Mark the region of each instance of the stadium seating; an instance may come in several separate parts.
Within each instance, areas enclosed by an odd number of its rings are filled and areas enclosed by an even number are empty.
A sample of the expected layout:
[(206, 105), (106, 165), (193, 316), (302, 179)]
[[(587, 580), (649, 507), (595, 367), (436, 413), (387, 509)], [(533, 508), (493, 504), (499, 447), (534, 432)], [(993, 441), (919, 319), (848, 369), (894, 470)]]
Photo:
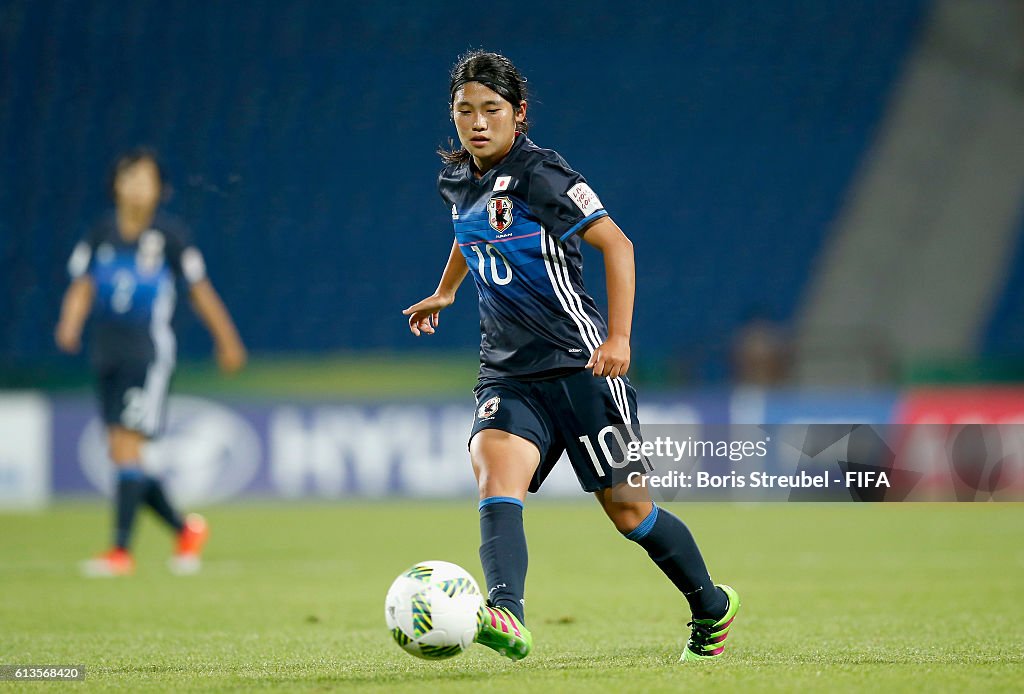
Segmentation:
[[(106, 205), (106, 171), (117, 152), (143, 142), (161, 151), (174, 189), (167, 206), (190, 222), (213, 275), (252, 350), (263, 353), (422, 348), (407, 336), (400, 310), (433, 289), (448, 252), (452, 230), (434, 189), (435, 148), (454, 133), (446, 117), (446, 71), (457, 54), (471, 45), (502, 50), (519, 63), (536, 95), (530, 110), (535, 142), (558, 150), (585, 175), (637, 247), (640, 270), (635, 348), (664, 357), (694, 360), (697, 380), (722, 378), (727, 344), (744, 314), (756, 304), (781, 321), (789, 321), (811, 265), (871, 138), (922, 14), (922, 3), (778, 2), (655, 2), (643, 13), (625, 17), (620, 2), (596, 0), (581, 6), (528, 0), (490, 9), (482, 23), (470, 23), (440, 3), (286, 3), (34, 2), (6, 2), (1, 23), (0, 140), (3, 144), (0, 228), (0, 360), (56, 358), (51, 336), (66, 278), (64, 264), (74, 242)], [(475, 346), (475, 302), (467, 291), (431, 345), (444, 349)], [(183, 355), (205, 355), (209, 342), (195, 320), (180, 317)], [(590, 283), (601, 281), (600, 263), (590, 262)]]

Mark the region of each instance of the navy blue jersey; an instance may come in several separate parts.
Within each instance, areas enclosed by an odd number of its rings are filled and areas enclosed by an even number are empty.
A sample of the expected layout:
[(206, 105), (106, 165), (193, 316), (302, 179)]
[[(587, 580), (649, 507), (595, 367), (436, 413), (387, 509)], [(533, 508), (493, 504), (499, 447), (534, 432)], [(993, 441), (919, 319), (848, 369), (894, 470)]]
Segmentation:
[(168, 366), (174, 363), (176, 344), (171, 325), (175, 304), (177, 279), (184, 279), (193, 284), (205, 278), (205, 268), (201, 253), (189, 244), (187, 228), (174, 217), (158, 211), (148, 228), (135, 241), (126, 241), (119, 232), (114, 213), (107, 214), (76, 246), (68, 263), (69, 274), (75, 279), (88, 275), (93, 280), (96, 289), (93, 307), (93, 359), (97, 366), (104, 367), (126, 361), (157, 362)]
[(481, 376), (541, 377), (586, 366), (591, 354), (607, 337), (606, 322), (583, 286), (579, 231), (608, 213), (582, 176), (573, 170), (558, 153), (538, 147), (524, 135), (517, 135), (508, 156), (478, 179), (467, 162), (448, 166), (440, 174), (438, 184), (441, 196), (451, 211), (456, 237), (479, 292)]

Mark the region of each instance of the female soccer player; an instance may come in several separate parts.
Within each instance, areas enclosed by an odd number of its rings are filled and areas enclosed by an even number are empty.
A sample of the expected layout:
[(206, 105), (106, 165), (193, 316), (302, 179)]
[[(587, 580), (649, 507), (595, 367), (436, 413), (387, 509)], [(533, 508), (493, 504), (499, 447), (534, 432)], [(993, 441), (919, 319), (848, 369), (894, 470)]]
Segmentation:
[[(691, 633), (680, 660), (707, 660), (719, 657), (740, 602), (733, 588), (713, 584), (691, 533), (679, 518), (653, 504), (645, 492), (623, 484), (630, 471), (649, 472), (647, 460), (631, 462), (625, 457), (626, 440), (640, 440), (635, 391), (627, 379), (635, 277), (632, 244), (612, 220), (586, 180), (553, 151), (540, 148), (527, 138), (526, 80), (505, 56), (475, 50), (460, 58), (450, 75), (450, 108), (462, 148), (440, 153), (446, 165), (439, 177), (439, 193), (451, 211), (456, 237), (436, 292), (405, 310), (412, 334), (434, 334), (441, 310), (452, 304), (459, 285), (471, 271), (479, 294), (482, 339), (480, 377), (475, 389), (477, 408), (469, 448), (480, 496), (481, 558), (489, 591), (477, 641), (516, 661), (528, 655), (533, 638), (524, 625), (524, 594), (527, 554), (522, 512), (527, 491), (536, 492), (564, 450), (584, 490), (594, 493), (610, 520), (626, 538), (640, 544), (685, 597), (692, 612)], [(582, 285), (581, 239), (603, 253), (609, 301), (607, 324)]]
[(95, 320), (91, 358), (96, 371), (101, 413), (107, 428), (110, 455), (117, 468), (114, 502), (115, 530), (113, 549), (83, 564), (83, 571), (90, 576), (120, 576), (135, 571), (129, 543), (138, 504), (148, 504), (177, 534), (177, 546), (169, 566), (178, 574), (198, 571), (202, 547), (209, 533), (205, 521), (196, 513), (183, 518), (168, 501), (160, 480), (145, 473), (140, 465), (143, 442), (157, 435), (162, 427), (165, 400), (175, 361), (175, 338), (171, 326), (177, 280), (186, 280), (193, 306), (214, 337), (219, 364), (227, 373), (239, 370), (246, 362), (246, 353), (230, 317), (207, 277), (201, 253), (188, 242), (187, 232), (179, 221), (157, 209), (164, 189), (160, 168), (154, 153), (141, 148), (122, 155), (115, 163), (112, 188), (116, 209), (100, 221), (75, 248), (68, 265), (72, 281), (64, 298), (56, 335), (57, 346), (69, 353), (79, 352), (83, 325), (91, 311)]

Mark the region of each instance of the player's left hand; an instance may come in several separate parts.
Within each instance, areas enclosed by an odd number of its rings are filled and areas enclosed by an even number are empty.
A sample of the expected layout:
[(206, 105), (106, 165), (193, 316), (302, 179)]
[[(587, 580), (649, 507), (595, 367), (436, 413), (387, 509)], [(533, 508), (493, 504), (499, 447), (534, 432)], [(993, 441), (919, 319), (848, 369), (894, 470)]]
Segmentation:
[(434, 294), (422, 300), (403, 310), (403, 315), (409, 316), (408, 321), (411, 332), (418, 337), (422, 334), (433, 335), (439, 323), (439, 312), (454, 303), (454, 294), (444, 294), (436, 292)]
[(585, 368), (592, 369), (594, 377), (609, 377), (613, 378), (625, 375), (629, 367), (630, 361), (630, 346), (627, 338), (616, 336), (611, 336), (594, 351)]
[(217, 345), (216, 352), (216, 356), (218, 364), (222, 371), (229, 373), (233, 373), (237, 372), (243, 368), (247, 360), (247, 354), (243, 345), (239, 342), (232, 341)]

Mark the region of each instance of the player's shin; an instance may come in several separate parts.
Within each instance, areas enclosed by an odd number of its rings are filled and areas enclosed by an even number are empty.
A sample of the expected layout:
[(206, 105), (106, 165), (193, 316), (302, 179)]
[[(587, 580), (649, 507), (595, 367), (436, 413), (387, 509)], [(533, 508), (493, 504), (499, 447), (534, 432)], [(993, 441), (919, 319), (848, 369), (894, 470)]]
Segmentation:
[(128, 550), (137, 510), (145, 488), (145, 475), (138, 466), (120, 466), (117, 473), (116, 486), (114, 502), (115, 508), (115, 530), (114, 545), (119, 548)]
[(481, 536), (480, 556), (488, 589), (488, 601), (494, 606), (505, 607), (515, 615), (521, 622), (525, 622), (523, 600), (528, 560), (527, 547), (523, 521), (523, 504), (519, 499), (512, 497), (487, 497), (479, 504)]
[(664, 509), (654, 506), (648, 516), (631, 532), (625, 534), (626, 538), (635, 542), (645, 549), (651, 558), (686, 598), (695, 619), (720, 618), (728, 610), (728, 598), (722, 590), (715, 586), (711, 579), (700, 551), (690, 531), (680, 519)]
[(145, 487), (142, 499), (153, 511), (173, 529), (179, 533), (184, 529), (185, 525), (180, 513), (171, 505), (166, 496), (161, 480), (155, 477), (147, 476), (145, 480)]

